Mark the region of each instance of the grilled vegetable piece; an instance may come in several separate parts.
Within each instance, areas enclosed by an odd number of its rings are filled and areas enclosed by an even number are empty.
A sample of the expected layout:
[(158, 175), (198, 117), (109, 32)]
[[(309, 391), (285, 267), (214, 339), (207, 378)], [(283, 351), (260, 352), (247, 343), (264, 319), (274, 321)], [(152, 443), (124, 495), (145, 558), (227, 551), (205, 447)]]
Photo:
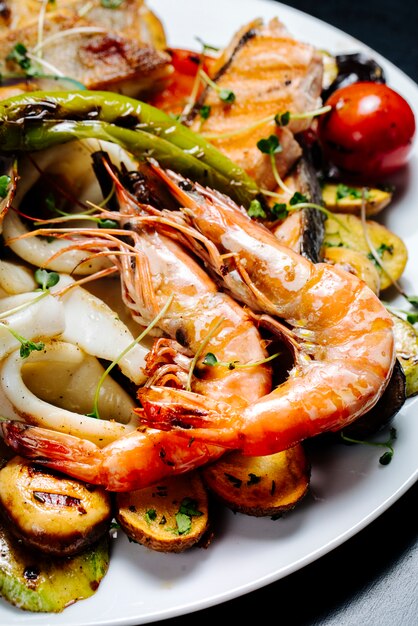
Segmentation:
[(361, 81), (385, 83), (386, 79), (383, 68), (371, 57), (363, 53), (350, 53), (338, 55), (334, 57), (335, 68), (333, 72), (334, 76), (330, 83), (324, 86), (322, 97), (324, 102), (335, 90), (356, 82)]
[[(362, 187), (347, 185), (341, 183), (339, 184), (328, 182), (323, 185), (322, 191), (322, 195), (325, 207), (331, 211), (341, 213), (360, 214), (362, 203)], [(365, 199), (365, 208), (367, 216), (375, 215), (384, 209), (391, 201), (393, 195), (391, 191), (377, 188), (367, 188)]]
[[(385, 269), (376, 262), (380, 277), (380, 289), (383, 290), (391, 286), (393, 282), (399, 279), (403, 273), (408, 259), (408, 251), (402, 239), (378, 222), (367, 220), (367, 234), (370, 241)], [(358, 216), (346, 214), (339, 214), (335, 219), (331, 216), (325, 221), (325, 230), (324, 247), (332, 246), (344, 247), (364, 253), (369, 259), (373, 260), (372, 251), (365, 237), (365, 225)]]
[(116, 498), (116, 518), (124, 531), (133, 540), (153, 550), (164, 552), (182, 552), (197, 544), (209, 530), (208, 497), (200, 475), (196, 472), (172, 477), (151, 487), (127, 493), (117, 493)]
[[(32, 151), (73, 140), (94, 137), (118, 144), (136, 156), (143, 157), (150, 152), (162, 165), (178, 171), (185, 176), (226, 193), (238, 203), (248, 207), (252, 199), (260, 195), (260, 190), (255, 182), (247, 173), (200, 136), (157, 109), (140, 101), (113, 93), (84, 90), (77, 92), (35, 92), (0, 101), (0, 142), (2, 150), (13, 152), (17, 150)], [(30, 125), (13, 123), (27, 118), (32, 118)], [(34, 117), (40, 122), (35, 122)]]
[(393, 313), (395, 342), (397, 355), (406, 376), (406, 397), (415, 396), (418, 392), (418, 332), (414, 326), (407, 321), (401, 318), (397, 315)]
[(377, 296), (380, 292), (380, 275), (375, 263), (372, 261), (362, 252), (343, 247), (324, 247), (323, 252), (325, 261), (334, 265), (338, 265), (347, 271), (356, 275), (363, 280), (372, 290)]
[(376, 405), (369, 411), (354, 422), (344, 429), (344, 434), (355, 439), (365, 439), (370, 436), (386, 427), (393, 419), (405, 403), (406, 397), (406, 380), (404, 372), (399, 360), (397, 358), (391, 378), (385, 391)]
[(51, 555), (66, 556), (79, 553), (105, 535), (110, 526), (112, 511), (110, 494), (101, 488), (89, 487), (78, 481), (54, 473), (16, 455), (0, 471), (0, 501), (2, 514), (11, 532), (27, 546)]
[(80, 554), (72, 557), (58, 558), (42, 555), (21, 544), (0, 522), (0, 595), (11, 604), (21, 609), (34, 612), (45, 612), (58, 613), (75, 602), (92, 596), (97, 590), (101, 581), (108, 571), (109, 561), (109, 539), (106, 537)]
[(247, 457), (237, 452), (229, 453), (213, 464), (202, 469), (202, 477), (207, 487), (221, 502), (234, 511), (257, 517), (279, 515), (294, 508), (307, 493), (310, 481), (310, 465), (305, 453), (303, 446), (300, 444), (287, 450), (272, 455), (260, 457)]

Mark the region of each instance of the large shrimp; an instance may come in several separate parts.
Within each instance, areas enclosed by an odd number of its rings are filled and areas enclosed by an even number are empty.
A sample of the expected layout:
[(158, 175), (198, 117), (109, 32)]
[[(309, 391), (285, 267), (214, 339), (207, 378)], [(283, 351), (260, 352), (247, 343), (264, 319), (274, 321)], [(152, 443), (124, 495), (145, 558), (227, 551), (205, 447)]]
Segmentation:
[[(202, 397), (219, 399), (240, 410), (271, 391), (271, 366), (265, 363), (267, 355), (263, 340), (248, 313), (228, 295), (219, 292), (217, 286), (195, 260), (177, 243), (162, 235), (148, 224), (142, 227), (135, 222), (134, 213), (139, 211), (132, 197), (127, 194), (116, 179), (115, 183), (119, 197), (121, 210), (119, 217), (126, 229), (120, 230), (86, 229), (77, 233), (78, 240), (70, 245), (90, 248), (108, 256), (119, 267), (124, 300), (138, 321), (148, 324), (171, 298), (171, 305), (157, 323), (166, 337), (157, 341), (150, 355), (149, 368), (152, 373), (152, 379), (190, 388)], [(166, 432), (151, 428), (134, 431), (101, 448), (90, 441), (58, 432), (15, 422), (2, 422), (1, 427), (6, 442), (18, 453), (87, 482), (104, 485), (110, 491), (126, 491), (144, 487), (169, 475), (183, 473), (215, 459), (225, 452), (224, 447), (186, 439), (181, 433)], [(203, 364), (206, 352), (213, 352), (224, 362), (238, 362), (247, 367), (210, 367)]]
[[(199, 231), (198, 243), (191, 238), (189, 243), (215, 271), (223, 285), (237, 300), (244, 301), (261, 314), (269, 313), (271, 324), (279, 327), (294, 349), (296, 360), (287, 380), (271, 392), (239, 411), (224, 402), (212, 402), (191, 393), (154, 387), (142, 390), (139, 395), (149, 423), (160, 428), (187, 429), (187, 435), (211, 443), (240, 450), (247, 455), (263, 455), (277, 452), (323, 432), (340, 430), (373, 407), (381, 396), (389, 380), (395, 361), (394, 340), (390, 316), (374, 293), (358, 278), (333, 266), (322, 263), (314, 264), (280, 244), (268, 229), (250, 218), (227, 197), (197, 185), (186, 185), (179, 175), (166, 173), (155, 165), (155, 169), (183, 207), (183, 219)], [(202, 235), (207, 236), (209, 253), (201, 247)], [(173, 234), (180, 218), (173, 215)], [(218, 261), (212, 252), (213, 244), (219, 252)]]

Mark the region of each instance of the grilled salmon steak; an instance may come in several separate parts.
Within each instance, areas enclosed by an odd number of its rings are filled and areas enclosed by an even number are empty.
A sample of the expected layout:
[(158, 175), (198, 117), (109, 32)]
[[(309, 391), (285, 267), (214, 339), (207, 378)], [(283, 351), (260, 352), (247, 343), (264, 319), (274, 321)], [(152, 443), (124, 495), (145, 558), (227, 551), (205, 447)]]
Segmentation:
[[(320, 94), (322, 89), (323, 69), (322, 55), (312, 46), (294, 39), (280, 21), (276, 18), (267, 23), (257, 20), (247, 25), (238, 32), (212, 68), (212, 77), (216, 87), (209, 84), (187, 118), (187, 123), (194, 129), (207, 136), (215, 146), (243, 168), (262, 186), (271, 190), (276, 186), (269, 155), (261, 153), (257, 146), (258, 140), (274, 133), (278, 135), (282, 150), (276, 156), (277, 167), (281, 176), (285, 175), (303, 153), (293, 135), (310, 127), (312, 118), (293, 120), (286, 126), (278, 127), (274, 121), (274, 116), (283, 112), (299, 113), (311, 111), (321, 106)], [(220, 98), (220, 89), (233, 93), (233, 102), (227, 102)], [(203, 124), (199, 115), (202, 106), (210, 107), (210, 114)]]

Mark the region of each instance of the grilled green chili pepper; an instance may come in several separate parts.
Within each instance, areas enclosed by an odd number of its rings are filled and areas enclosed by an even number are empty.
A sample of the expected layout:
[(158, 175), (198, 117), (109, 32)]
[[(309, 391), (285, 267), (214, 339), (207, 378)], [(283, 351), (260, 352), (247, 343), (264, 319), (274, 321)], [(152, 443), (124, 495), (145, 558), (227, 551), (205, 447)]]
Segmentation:
[(3, 151), (36, 150), (67, 141), (90, 137), (112, 141), (121, 145), (136, 156), (151, 155), (164, 166), (169, 167), (206, 185), (212, 185), (247, 207), (254, 198), (261, 196), (258, 186), (247, 173), (200, 136), (156, 108), (140, 101), (114, 93), (83, 90), (71, 92), (34, 92), (0, 101), (0, 146)]

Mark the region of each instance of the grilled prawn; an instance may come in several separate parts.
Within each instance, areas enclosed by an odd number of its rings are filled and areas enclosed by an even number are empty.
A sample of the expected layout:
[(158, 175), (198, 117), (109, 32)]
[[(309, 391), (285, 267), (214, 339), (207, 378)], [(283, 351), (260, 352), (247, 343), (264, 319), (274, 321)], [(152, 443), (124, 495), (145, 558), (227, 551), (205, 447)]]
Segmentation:
[[(227, 197), (199, 185), (186, 185), (182, 177), (153, 167), (183, 207), (182, 216), (183, 222), (193, 226), (198, 234), (195, 239), (189, 235), (189, 244), (204, 260), (217, 275), (220, 282), (237, 300), (245, 303), (261, 315), (270, 317), (270, 324), (278, 326), (294, 348), (295, 364), (287, 380), (271, 392), (239, 411), (227, 403), (209, 399), (181, 390), (172, 390), (155, 387), (140, 390), (139, 395), (149, 424), (176, 432), (187, 429), (187, 436), (210, 443), (240, 450), (246, 455), (263, 455), (277, 452), (323, 432), (340, 430), (374, 406), (386, 388), (394, 366), (395, 351), (391, 317), (375, 294), (358, 278), (338, 268), (322, 263), (314, 264), (281, 244), (267, 228), (253, 220)], [(180, 218), (172, 215), (173, 237)], [(213, 245), (218, 252), (218, 259), (213, 252)], [(206, 246), (202, 246), (202, 237), (206, 239)]]

